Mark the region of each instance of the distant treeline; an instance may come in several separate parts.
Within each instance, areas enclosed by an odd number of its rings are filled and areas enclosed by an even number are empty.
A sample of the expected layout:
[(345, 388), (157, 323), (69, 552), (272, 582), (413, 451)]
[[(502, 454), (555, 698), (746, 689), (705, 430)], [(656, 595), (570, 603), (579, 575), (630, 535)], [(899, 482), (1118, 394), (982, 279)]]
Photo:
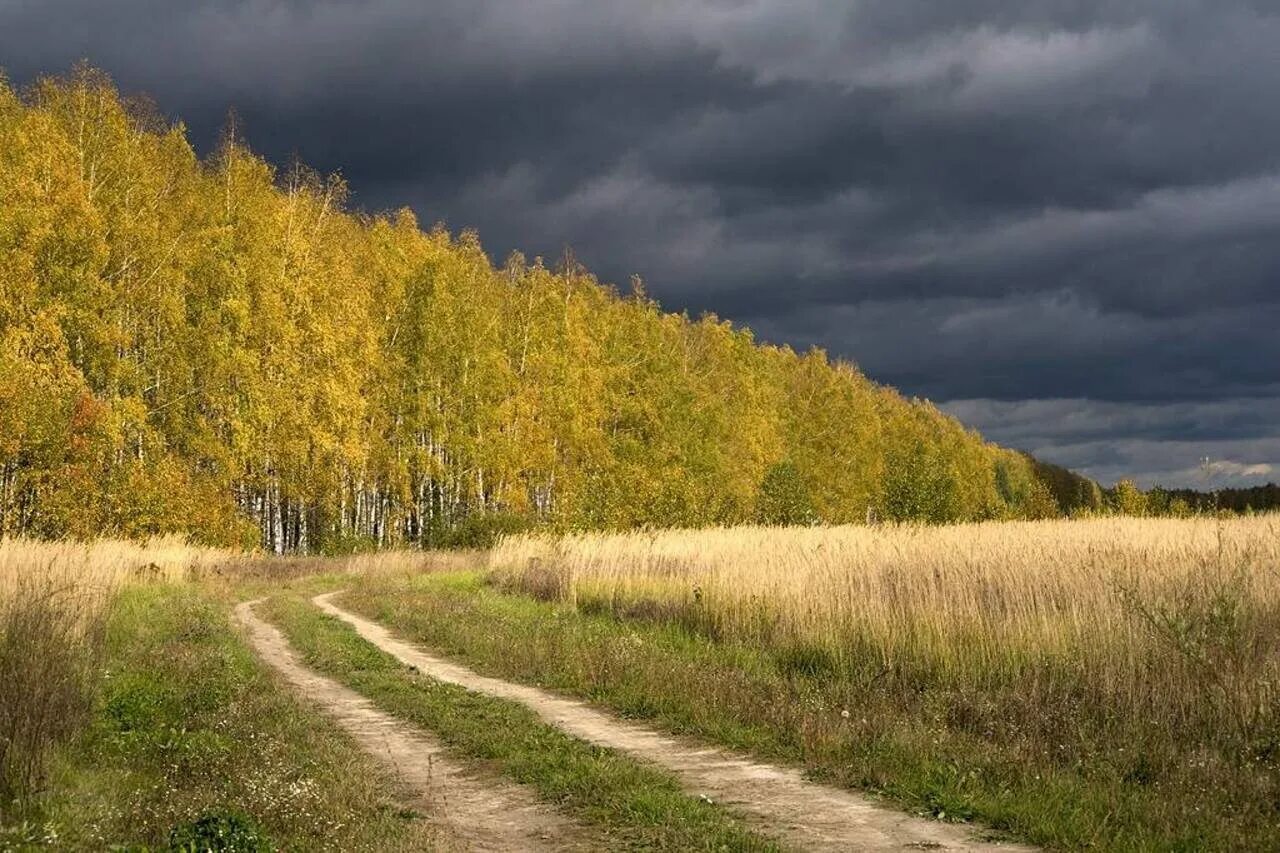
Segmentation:
[(1145, 493), (1153, 514), (1180, 514), (1184, 509), (1193, 513), (1218, 512), (1226, 511), (1239, 514), (1280, 510), (1280, 485), (1273, 483), (1259, 486), (1226, 488), (1210, 491), (1183, 489), (1166, 489), (1158, 486)]
[(84, 70), (19, 93), (0, 82), (0, 534), (93, 536), (185, 531), (207, 541), (257, 542), (275, 551), (344, 549), (362, 544), (458, 542), (526, 524), (568, 529), (706, 525), (753, 521), (952, 520), (1041, 517), (1102, 504), (1101, 490), (1085, 478), (989, 443), (925, 401), (909, 400), (823, 353), (756, 344), (750, 332), (715, 318), (664, 314), (637, 282), (622, 296), (569, 260), (553, 268), (517, 255), (495, 268), (473, 234), (421, 229), (409, 211), (374, 217), (346, 211), (344, 183), (297, 167), (279, 173), (228, 133), (212, 157), (200, 161), (184, 135), (143, 104), (121, 98), (103, 75)]

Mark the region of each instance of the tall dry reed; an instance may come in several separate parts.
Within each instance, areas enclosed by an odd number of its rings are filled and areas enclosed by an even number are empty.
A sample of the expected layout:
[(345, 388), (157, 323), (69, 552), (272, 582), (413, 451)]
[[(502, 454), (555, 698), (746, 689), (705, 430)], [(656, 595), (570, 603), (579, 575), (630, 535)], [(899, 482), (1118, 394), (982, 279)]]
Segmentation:
[(224, 563), (233, 555), (223, 550), (192, 545), (180, 536), (166, 536), (140, 542), (118, 540), (70, 541), (44, 541), (16, 538), (0, 538), (0, 599), (23, 582), (37, 580), (57, 585), (72, 585), (78, 588), (109, 592), (126, 583), (157, 581), (180, 581)]
[(923, 526), (753, 528), (514, 537), (501, 542), (488, 559), (495, 580), (547, 598), (563, 598), (581, 610), (681, 622), (714, 637), (772, 649), (807, 670), (895, 682), (913, 689), (1016, 692), (1031, 702), (1093, 702), (1132, 716), (1156, 714), (1170, 725), (1231, 728), (1247, 741), (1276, 722), (1280, 686), (1280, 516), (1229, 519), (1109, 519)]

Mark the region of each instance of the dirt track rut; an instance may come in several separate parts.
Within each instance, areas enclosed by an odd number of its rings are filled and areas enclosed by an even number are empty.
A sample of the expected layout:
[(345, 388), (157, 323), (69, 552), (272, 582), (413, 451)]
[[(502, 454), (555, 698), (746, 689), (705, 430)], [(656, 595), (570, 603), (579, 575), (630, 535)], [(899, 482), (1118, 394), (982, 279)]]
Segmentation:
[(489, 677), (430, 654), (412, 644), (396, 638), (385, 627), (336, 606), (332, 600), (340, 591), (316, 596), (312, 601), (326, 612), (347, 622), (365, 639), (425, 675), (478, 692), (524, 704), (549, 723), (588, 742), (621, 751), (671, 770), (690, 793), (706, 796), (744, 816), (752, 827), (794, 848), (817, 851), (869, 851), (919, 849), (986, 851), (1029, 851), (1035, 848), (987, 841), (976, 836), (973, 827), (935, 822), (890, 809), (854, 793), (806, 781), (797, 770), (762, 764), (722, 750), (666, 735), (613, 717), (582, 702), (564, 698), (542, 690)]
[(255, 601), (239, 604), (234, 611), (258, 656), (279, 672), (299, 693), (319, 706), (364, 749), (385, 763), (415, 796), (412, 804), (444, 827), (447, 847), (479, 851), (598, 850), (602, 839), (537, 800), (528, 790), (489, 774), (475, 772), (456, 763), (444, 753), (443, 747), (426, 733), (382, 711), (359, 694), (303, 665), (279, 630), (254, 615)]

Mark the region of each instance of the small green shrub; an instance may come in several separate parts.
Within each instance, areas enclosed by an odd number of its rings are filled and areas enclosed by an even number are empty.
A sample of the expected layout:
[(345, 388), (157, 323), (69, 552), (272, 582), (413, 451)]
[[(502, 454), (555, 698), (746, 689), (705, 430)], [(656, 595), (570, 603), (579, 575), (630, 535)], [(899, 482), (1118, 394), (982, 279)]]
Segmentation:
[(440, 533), (433, 544), (439, 547), (462, 549), (486, 549), (491, 547), (502, 537), (527, 531), (532, 525), (530, 520), (522, 515), (506, 512), (485, 512), (468, 515), (454, 529)]
[(797, 643), (781, 648), (776, 654), (776, 660), (779, 671), (785, 675), (799, 675), (811, 677), (834, 675), (838, 668), (838, 662), (835, 656), (829, 649), (810, 643)]
[(177, 826), (170, 832), (169, 843), (172, 853), (270, 853), (274, 847), (249, 818), (233, 812), (221, 813), (207, 813), (195, 821)]
[(317, 550), (323, 556), (345, 556), (376, 551), (379, 547), (378, 542), (374, 537), (355, 533), (347, 533), (345, 534), (330, 534), (322, 539)]
[[(1120, 590), (1127, 609), (1145, 623), (1152, 635), (1174, 656), (1171, 663), (1184, 667), (1200, 687), (1217, 720), (1227, 724), (1216, 729), (1228, 755), (1237, 760), (1245, 756), (1271, 755), (1268, 745), (1277, 734), (1276, 688), (1269, 674), (1268, 664), (1280, 650), (1280, 622), (1250, 595), (1248, 566), (1210, 567), (1198, 582), (1170, 592), (1163, 598), (1146, 597), (1129, 586)], [(1274, 774), (1280, 772), (1274, 765), (1267, 768)]]

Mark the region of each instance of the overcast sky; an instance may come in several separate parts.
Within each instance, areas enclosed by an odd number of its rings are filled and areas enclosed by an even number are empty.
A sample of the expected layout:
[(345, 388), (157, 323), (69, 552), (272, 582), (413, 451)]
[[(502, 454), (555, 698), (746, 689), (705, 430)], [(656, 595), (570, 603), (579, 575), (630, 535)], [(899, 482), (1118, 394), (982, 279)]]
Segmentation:
[(604, 279), (622, 282), (636, 272), (668, 309), (712, 310), (775, 342), (820, 346), (858, 363), (871, 377), (936, 401), (989, 436), (1107, 481), (1133, 475), (1145, 484), (1204, 485), (1199, 459), (1212, 458), (1214, 486), (1280, 480), (1280, 7), (1274, 0), (843, 0), (644, 2), (633, 0), (329, 0), (0, 0), (0, 64), (15, 83), (66, 70), (81, 57), (108, 71), (125, 91), (147, 91), (206, 150), (233, 105), (254, 148), (280, 163), (296, 154), (317, 169), (343, 172), (365, 209), (412, 206), (423, 220), (477, 228), (496, 261), (513, 249), (557, 258), (566, 245)]

